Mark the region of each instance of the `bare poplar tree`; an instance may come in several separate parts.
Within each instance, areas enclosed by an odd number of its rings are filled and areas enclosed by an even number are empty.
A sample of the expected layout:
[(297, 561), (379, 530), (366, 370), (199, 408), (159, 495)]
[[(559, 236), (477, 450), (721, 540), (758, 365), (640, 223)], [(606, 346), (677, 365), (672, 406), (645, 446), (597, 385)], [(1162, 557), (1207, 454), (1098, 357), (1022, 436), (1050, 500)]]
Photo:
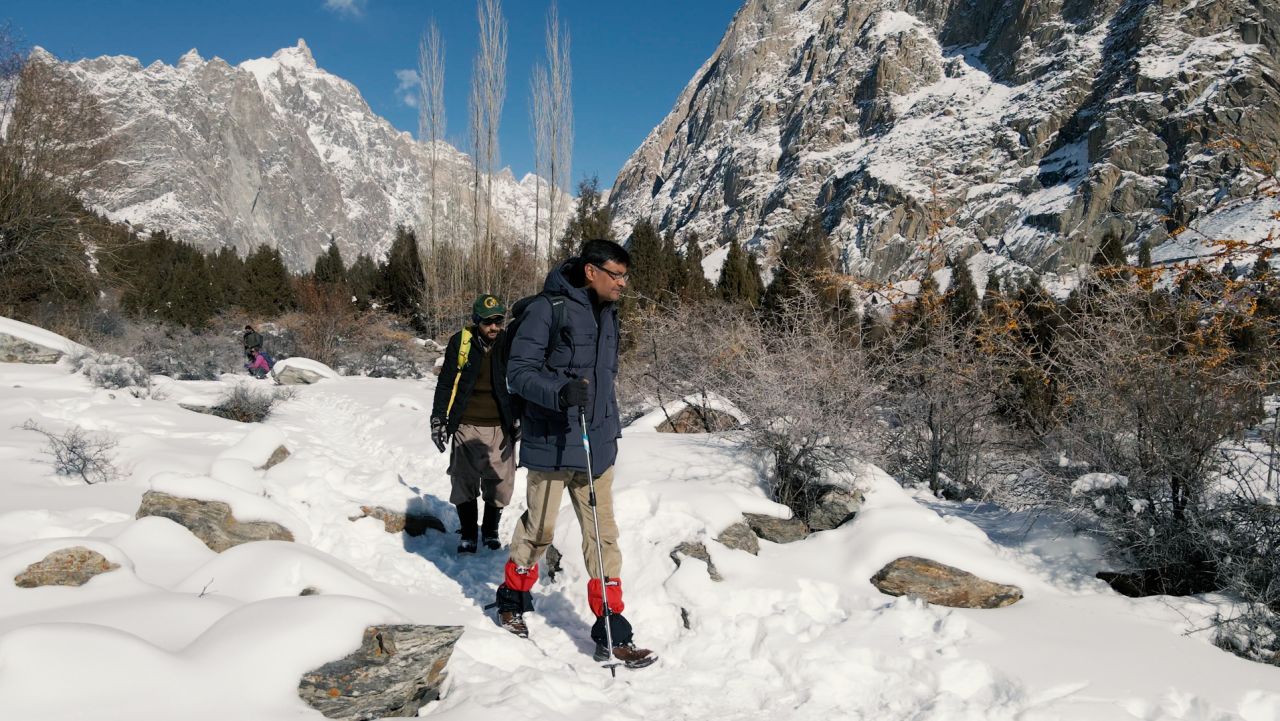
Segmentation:
[(477, 259), (480, 266), (481, 289), (486, 289), (492, 276), (490, 267), (495, 259), (493, 230), (492, 193), (493, 178), (499, 161), (498, 135), (506, 88), (507, 31), (506, 22), (502, 15), (500, 0), (477, 0), (477, 16), (479, 27), (479, 48), (473, 71), (472, 104), (473, 137), (477, 150), (476, 164), (483, 167), (485, 173), (483, 250)]
[[(547, 60), (548, 111), (546, 152), (547, 156), (547, 179), (550, 184), (548, 210), (549, 237), (555, 233), (557, 219), (562, 201), (561, 189), (569, 187), (571, 180), (571, 166), (573, 142), (573, 119), (570, 53), (570, 36), (567, 28), (561, 27), (556, 4), (553, 2), (548, 11), (545, 33)], [(548, 258), (552, 252), (552, 243), (548, 241)]]
[[(533, 253), (535, 265), (539, 258), (539, 221), (541, 217), (541, 205), (542, 183), (546, 169), (548, 154), (550, 115), (550, 86), (546, 67), (538, 63), (534, 68), (530, 84), (530, 106), (531, 126), (534, 144), (535, 176), (535, 213), (533, 227)], [(551, 226), (548, 233), (548, 247), (555, 227)], [(555, 195), (554, 185), (549, 182), (551, 198)]]
[(420, 80), (419, 91), (419, 140), (429, 142), (429, 155), (428, 168), (430, 188), (428, 201), (429, 239), (430, 250), (434, 254), (436, 250), (437, 236), (439, 142), (443, 140), (447, 126), (447, 119), (444, 102), (444, 73), (445, 69), (444, 46), (436, 21), (432, 17), (427, 29), (420, 38), (418, 64)]

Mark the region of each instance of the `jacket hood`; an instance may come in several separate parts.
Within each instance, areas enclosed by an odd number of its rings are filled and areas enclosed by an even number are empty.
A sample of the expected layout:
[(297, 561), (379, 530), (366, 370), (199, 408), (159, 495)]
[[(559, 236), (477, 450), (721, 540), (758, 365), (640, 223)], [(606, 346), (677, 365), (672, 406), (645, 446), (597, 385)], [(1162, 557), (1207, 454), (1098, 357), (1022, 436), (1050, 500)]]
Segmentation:
[(545, 292), (561, 294), (586, 306), (590, 307), (592, 303), (591, 296), (586, 287), (586, 281), (581, 258), (575, 257), (567, 260), (550, 272), (546, 278), (543, 289)]

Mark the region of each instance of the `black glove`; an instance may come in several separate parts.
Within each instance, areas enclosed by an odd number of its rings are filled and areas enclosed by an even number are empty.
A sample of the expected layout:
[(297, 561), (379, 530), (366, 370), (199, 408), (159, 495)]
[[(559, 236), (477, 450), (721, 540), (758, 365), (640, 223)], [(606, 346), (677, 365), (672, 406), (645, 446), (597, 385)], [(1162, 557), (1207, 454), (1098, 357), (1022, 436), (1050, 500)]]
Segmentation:
[(431, 438), (434, 444), (441, 453), (445, 452), (448, 441), (448, 437), (445, 425), (444, 419), (434, 417), (430, 419), (431, 431)]
[(561, 409), (566, 409), (573, 406), (584, 407), (588, 401), (588, 382), (584, 379), (579, 378), (571, 380), (559, 390), (559, 400)]

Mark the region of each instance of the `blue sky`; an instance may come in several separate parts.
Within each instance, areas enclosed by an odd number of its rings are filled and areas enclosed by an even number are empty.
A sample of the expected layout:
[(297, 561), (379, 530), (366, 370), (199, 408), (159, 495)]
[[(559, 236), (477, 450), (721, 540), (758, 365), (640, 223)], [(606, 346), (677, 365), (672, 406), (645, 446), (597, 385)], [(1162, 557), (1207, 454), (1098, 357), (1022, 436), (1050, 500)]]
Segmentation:
[[(16, 0), (0, 10), (0, 22), (8, 21), (28, 45), (39, 45), (63, 59), (130, 54), (146, 64), (156, 60), (172, 64), (186, 51), (196, 47), (205, 58), (218, 56), (234, 64), (250, 58), (263, 57), (305, 38), (319, 66), (356, 84), (374, 111), (402, 129), (417, 132), (416, 110), (402, 102), (397, 71), (416, 67), (417, 41), (429, 18), (435, 16), (446, 44), (446, 100), (449, 140), (465, 150), (468, 86), (477, 33), (474, 0), (243, 0), (147, 2), (135, 0)], [(574, 181), (595, 173), (609, 187), (625, 160), (666, 113), (698, 67), (711, 55), (742, 0), (559, 0), (559, 12), (571, 32), (575, 112)], [(548, 0), (503, 0), (509, 35), (508, 90), (501, 130), (501, 161), (519, 175), (532, 170), (533, 158), (529, 129), (527, 97), (531, 68), (543, 58), (543, 26)]]

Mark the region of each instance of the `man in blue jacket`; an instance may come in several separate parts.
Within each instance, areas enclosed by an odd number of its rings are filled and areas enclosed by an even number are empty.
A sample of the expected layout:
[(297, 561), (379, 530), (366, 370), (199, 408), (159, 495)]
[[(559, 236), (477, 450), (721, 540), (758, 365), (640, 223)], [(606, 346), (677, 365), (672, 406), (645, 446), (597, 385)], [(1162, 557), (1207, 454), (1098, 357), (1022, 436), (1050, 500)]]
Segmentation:
[[(612, 498), (613, 470), (621, 428), (614, 387), (618, 367), (619, 333), (617, 303), (627, 282), (630, 257), (625, 249), (610, 240), (587, 240), (579, 256), (550, 271), (541, 296), (530, 302), (512, 340), (507, 368), (507, 387), (525, 400), (519, 462), (528, 469), (527, 510), (517, 524), (497, 601), (500, 622), (507, 630), (527, 638), (523, 613), (534, 610), (530, 593), (538, 575), (538, 562), (552, 542), (557, 513), (564, 493), (567, 489), (583, 534), (582, 551), (589, 576), (588, 599), (597, 620), (592, 629), (597, 661), (613, 657), (633, 667), (644, 667), (655, 659), (651, 651), (634, 646), (631, 626), (622, 614), (621, 556)], [(596, 508), (602, 554), (598, 554), (589, 501), (588, 462), (579, 427), (579, 409), (585, 413), (592, 457), (590, 467), (595, 475)], [(604, 602), (607, 595), (613, 654), (607, 643)]]

